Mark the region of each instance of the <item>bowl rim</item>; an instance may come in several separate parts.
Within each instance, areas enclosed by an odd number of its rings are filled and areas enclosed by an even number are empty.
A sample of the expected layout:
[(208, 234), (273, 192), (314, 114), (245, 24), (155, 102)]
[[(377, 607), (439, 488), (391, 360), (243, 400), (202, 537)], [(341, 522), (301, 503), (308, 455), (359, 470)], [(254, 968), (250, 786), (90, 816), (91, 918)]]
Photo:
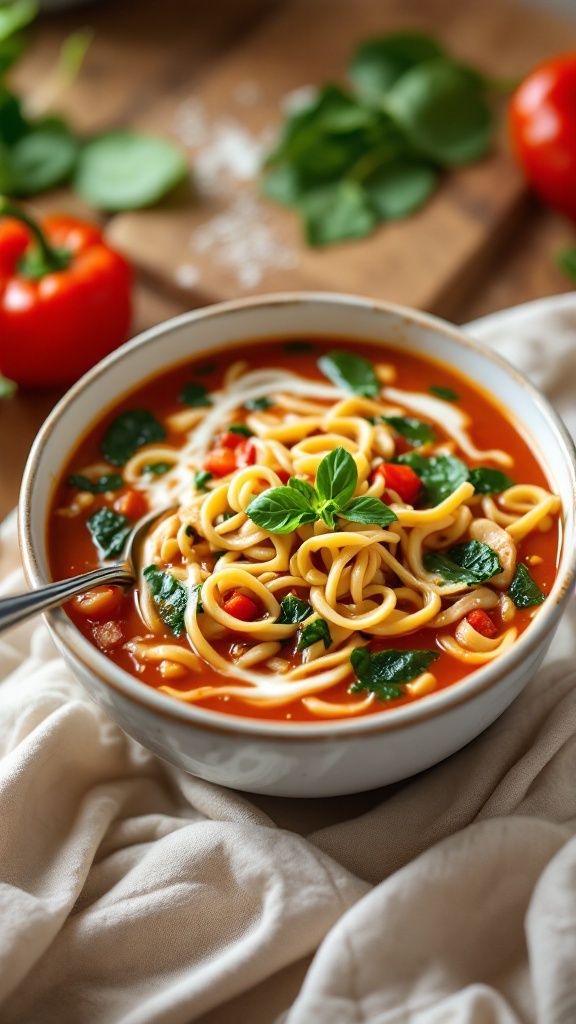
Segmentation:
[[(60, 607), (52, 609), (43, 616), (57, 639), (87, 671), (132, 703), (186, 726), (229, 736), (263, 738), (276, 741), (303, 740), (326, 741), (341, 737), (350, 738), (388, 732), (412, 726), (444, 714), (470, 701), (495, 686), (516, 669), (524, 659), (535, 653), (547, 634), (555, 630), (576, 578), (576, 521), (571, 535), (563, 530), (561, 560), (568, 558), (567, 564), (557, 576), (545, 603), (535, 619), (502, 657), (482, 666), (459, 682), (415, 702), (361, 717), (323, 720), (319, 722), (298, 722), (235, 716), (177, 700), (151, 687), (115, 664), (84, 637)], [(24, 471), (18, 507), (18, 535), (26, 580), (33, 589), (48, 581), (39, 567), (33, 544), (31, 512), (34, 488), (41, 471), (41, 456), (53, 428), (85, 389), (92, 387), (110, 367), (130, 357), (134, 351), (196, 321), (232, 316), (251, 309), (300, 305), (344, 305), (378, 313), (390, 314), (407, 323), (439, 333), (494, 364), (524, 390), (556, 434), (571, 480), (573, 503), (576, 508), (576, 450), (572, 439), (558, 414), (546, 397), (509, 361), (446, 320), (429, 313), (386, 301), (338, 292), (296, 291), (246, 297), (217, 303), (185, 312), (140, 333), (104, 358), (75, 383), (58, 402), (41, 427), (32, 445)]]

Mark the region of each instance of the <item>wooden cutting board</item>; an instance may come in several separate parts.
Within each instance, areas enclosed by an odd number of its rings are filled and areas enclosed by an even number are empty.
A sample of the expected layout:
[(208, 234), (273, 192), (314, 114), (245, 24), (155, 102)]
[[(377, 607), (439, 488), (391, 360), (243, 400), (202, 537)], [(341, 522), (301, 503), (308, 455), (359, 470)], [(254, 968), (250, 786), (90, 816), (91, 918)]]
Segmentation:
[(317, 0), (297, 0), (269, 18), (262, 27), (221, 60), (204, 80), (174, 93), (149, 109), (138, 125), (179, 140), (187, 149), (197, 182), (195, 190), (183, 187), (159, 208), (115, 216), (109, 226), (110, 237), (151, 278), (165, 288), (179, 291), (191, 306), (228, 298), (278, 290), (319, 289), (361, 293), (450, 315), (523, 218), (527, 191), (508, 151), (501, 110), (501, 130), (488, 159), (447, 175), (431, 203), (408, 219), (380, 227), (370, 238), (318, 250), (303, 244), (296, 215), (261, 198), (253, 171), (282, 120), (281, 110), (297, 90), (330, 80), (345, 82), (345, 64), (357, 43), (369, 36), (401, 28), (416, 28), (436, 34), (450, 51), (496, 77), (518, 78), (547, 54), (576, 47), (576, 23), (566, 23), (544, 13), (500, 0), (467, 3), (460, 0)]

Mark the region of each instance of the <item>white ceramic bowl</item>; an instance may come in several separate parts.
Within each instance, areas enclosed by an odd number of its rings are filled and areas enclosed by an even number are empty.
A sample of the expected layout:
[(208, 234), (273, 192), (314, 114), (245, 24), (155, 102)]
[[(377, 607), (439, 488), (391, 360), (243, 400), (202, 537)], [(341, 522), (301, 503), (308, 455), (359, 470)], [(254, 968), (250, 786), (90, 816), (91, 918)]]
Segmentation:
[(555, 585), (535, 620), (505, 655), (474, 672), (461, 682), (413, 703), (359, 719), (300, 723), (264, 721), (239, 718), (179, 702), (147, 686), (112, 663), (83, 637), (60, 608), (46, 616), (58, 648), (83, 687), (126, 732), (164, 759), (197, 776), (235, 789), (293, 797), (331, 796), (370, 789), (415, 774), (455, 752), (492, 723), (516, 697), (539, 666), (551, 642), (575, 577), (575, 452), (567, 432), (546, 399), (510, 365), (445, 322), (424, 313), (349, 296), (303, 292), (231, 302), (191, 312), (144, 333), (103, 360), (68, 392), (43, 426), (33, 446), (25, 472), (20, 507), (20, 537), (27, 580), (33, 588), (49, 581), (46, 545), (46, 514), (52, 490), (73, 439), (80, 438), (105, 407), (154, 373), (225, 343), (241, 349), (247, 340), (274, 336), (325, 335), (401, 344), (451, 364), (490, 391), (512, 413), (541, 459), (566, 513), (561, 562)]

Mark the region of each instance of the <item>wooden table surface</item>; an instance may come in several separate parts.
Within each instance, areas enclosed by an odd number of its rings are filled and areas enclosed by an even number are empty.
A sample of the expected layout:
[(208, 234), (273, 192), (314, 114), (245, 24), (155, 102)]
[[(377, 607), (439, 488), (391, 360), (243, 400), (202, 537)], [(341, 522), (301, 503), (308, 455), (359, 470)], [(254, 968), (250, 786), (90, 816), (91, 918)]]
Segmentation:
[[(101, 0), (91, 6), (41, 18), (35, 27), (32, 47), (15, 72), (14, 85), (27, 96), (36, 96), (54, 63), (62, 40), (73, 30), (90, 24), (96, 32), (82, 74), (59, 107), (81, 131), (92, 132), (118, 126), (146, 123), (147, 111), (174, 96), (194, 93), (231, 52), (290, 5), (290, 0), (221, 0), (214, 4), (191, 4), (189, 0)], [(568, 290), (571, 285), (555, 267), (554, 256), (559, 249), (574, 242), (573, 226), (529, 198), (521, 204), (502, 238), (496, 237), (487, 258), (450, 298), (450, 318), (460, 323), (517, 303)], [(59, 396), (57, 393), (20, 393), (13, 400), (0, 402), (0, 520), (16, 503), (24, 464), (35, 433)], [(198, 303), (143, 274), (135, 293), (134, 334)], [(39, 201), (38, 207), (82, 210), (81, 204), (63, 192)], [(430, 5), (442, 4), (445, 0), (429, 0)], [(348, 0), (352, 16), (355, 0)], [(312, 5), (326, 0), (308, 0)]]

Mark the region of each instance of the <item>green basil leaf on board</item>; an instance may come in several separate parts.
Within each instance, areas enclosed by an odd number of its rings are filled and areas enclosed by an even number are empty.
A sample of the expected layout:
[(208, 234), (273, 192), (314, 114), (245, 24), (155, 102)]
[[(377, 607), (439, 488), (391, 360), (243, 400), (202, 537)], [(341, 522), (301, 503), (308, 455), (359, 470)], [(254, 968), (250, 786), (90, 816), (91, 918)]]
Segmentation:
[(101, 494), (110, 491), (116, 491), (124, 486), (124, 482), (122, 476), (118, 474), (108, 474), (100, 476), (97, 480), (92, 480), (82, 474), (72, 474), (68, 479), (68, 484), (80, 490), (94, 494)]
[(350, 692), (360, 692), (364, 690), (375, 693), (380, 700), (396, 699), (404, 695), (402, 685), (425, 672), (433, 661), (438, 659), (439, 653), (427, 650), (402, 650), (390, 649), (371, 654), (367, 648), (356, 648), (351, 652), (350, 660), (358, 680), (350, 688)]
[(381, 385), (371, 363), (364, 358), (350, 352), (337, 350), (319, 358), (318, 365), (321, 371), (337, 386), (365, 397), (377, 398), (381, 390)]
[(322, 246), (341, 241), (363, 238), (373, 230), (378, 219), (363, 188), (354, 181), (344, 180), (305, 193), (298, 201), (298, 207), (303, 221), (306, 239), (311, 246)]
[(387, 416), (382, 419), (389, 425), (412, 446), (418, 447), (428, 443), (434, 443), (436, 435), (430, 424), (411, 417)]
[(458, 401), (460, 396), (450, 388), (441, 386), (432, 385), (429, 389), (430, 393), (437, 397), (447, 401), (454, 402)]
[(284, 597), (280, 603), (281, 611), (276, 621), (276, 625), (291, 624), (297, 624), (304, 621), (313, 614), (313, 609), (311, 605), (295, 596), (290, 593)]
[(425, 503), (434, 506), (440, 503), (457, 489), (464, 481), (468, 480), (469, 471), (467, 466), (454, 455), (424, 457), (417, 452), (403, 454), (393, 461), (409, 465), (420, 478), (425, 489)]
[(74, 179), (74, 188), (84, 199), (98, 209), (110, 212), (142, 208), (152, 205), (188, 176), (188, 166), (182, 153), (170, 143), (162, 139), (123, 130), (100, 136), (88, 142), (81, 152)]
[(142, 446), (164, 440), (166, 432), (164, 427), (149, 410), (137, 409), (131, 409), (122, 413), (112, 421), (105, 434), (101, 446), (101, 452), (110, 464), (117, 466), (123, 466), (135, 453)]
[(449, 549), (446, 554), (440, 554), (436, 552), (427, 552), (423, 558), (423, 563), (428, 572), (437, 574), (446, 583), (462, 583), (470, 586), (485, 582), (503, 570), (496, 552), (483, 542), (474, 540), (458, 544)]
[(479, 467), (469, 471), (469, 480), (474, 486), (476, 493), (483, 494), (496, 494), (500, 493), (515, 484), (506, 474), (499, 470), (488, 467)]
[(311, 646), (318, 641), (322, 641), (326, 650), (330, 647), (332, 640), (328, 624), (323, 618), (317, 618), (300, 629), (297, 651), (301, 651)]
[(436, 189), (439, 178), (438, 171), (428, 163), (412, 159), (399, 159), (386, 163), (362, 181), (362, 183), (370, 203), (381, 219), (388, 221), (404, 218), (415, 212), (428, 201)]
[(206, 470), (200, 470), (195, 473), (194, 478), (194, 483), (197, 491), (207, 491), (207, 483), (212, 479), (213, 475), (212, 473)]
[(349, 75), (358, 94), (367, 101), (378, 104), (396, 81), (407, 71), (415, 65), (442, 55), (442, 51), (436, 40), (426, 34), (407, 32), (395, 32), (386, 36), (370, 39), (360, 45), (353, 55), (349, 68)]
[(340, 447), (335, 449), (322, 459), (318, 467), (315, 482), (315, 489), (321, 502), (334, 502), (341, 509), (351, 498), (355, 490), (358, 480), (358, 471), (353, 457), (344, 448)]
[(315, 522), (318, 517), (304, 496), (298, 491), (286, 486), (266, 490), (254, 498), (246, 508), (246, 514), (259, 526), (273, 533), (280, 534), (290, 533), (302, 524)]
[(384, 527), (397, 520), (396, 514), (382, 500), (369, 496), (361, 496), (352, 500), (337, 513), (348, 520), (367, 525), (373, 525)]
[(188, 587), (169, 573), (152, 564), (142, 571), (154, 602), (158, 614), (162, 621), (176, 637), (180, 637), (184, 631), (184, 619), (189, 597)]
[(509, 591), (510, 596), (515, 606), (521, 609), (539, 605), (545, 600), (545, 596), (538, 586), (531, 577), (528, 568), (522, 563), (518, 563)]
[(12, 185), (11, 194), (19, 196), (30, 196), (46, 191), (68, 180), (74, 170), (80, 149), (79, 144), (75, 138), (66, 131), (45, 129), (41, 128), (29, 132), (17, 141), (11, 149), (9, 156)]
[(106, 507), (102, 507), (87, 519), (87, 527), (96, 546), (101, 559), (110, 559), (118, 557), (122, 554), (125, 543), (132, 528), (132, 525), (127, 517)]
[(444, 58), (436, 58), (414, 66), (398, 79), (386, 95), (386, 109), (405, 132), (414, 149), (422, 155), (445, 166), (454, 166), (478, 159), (486, 154), (490, 144), (492, 128), (492, 117), (479, 80), (458, 65)]
[(207, 407), (211, 405), (212, 401), (209, 396), (206, 388), (203, 384), (196, 382), (189, 382), (182, 390), (179, 396), (179, 401), (184, 404), (191, 407)]

